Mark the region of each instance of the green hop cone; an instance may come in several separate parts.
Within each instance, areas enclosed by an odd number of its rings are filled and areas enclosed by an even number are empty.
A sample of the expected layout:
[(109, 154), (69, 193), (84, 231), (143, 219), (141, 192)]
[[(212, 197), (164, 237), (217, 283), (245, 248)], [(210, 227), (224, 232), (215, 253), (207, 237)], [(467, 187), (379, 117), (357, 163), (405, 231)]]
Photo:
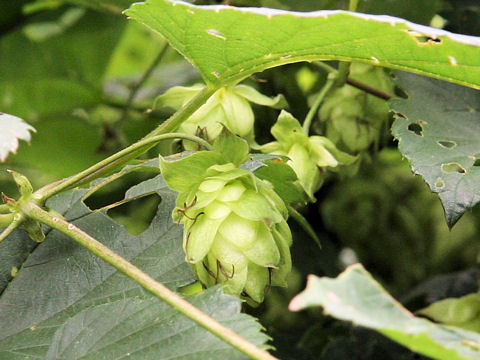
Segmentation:
[(277, 141), (265, 144), (259, 147), (262, 152), (271, 154), (287, 156), (290, 160), (287, 162), (295, 172), (301, 185), (311, 200), (314, 200), (314, 194), (321, 186), (323, 182), (323, 175), (321, 169), (330, 168), (334, 168), (340, 165), (351, 165), (357, 158), (337, 149), (335, 145), (328, 138), (321, 136), (308, 136), (304, 133), (299, 121), (286, 111), (282, 111), (278, 118), (277, 122), (271, 129), (272, 134)]
[[(319, 110), (319, 117), (326, 127), (326, 136), (342, 149), (352, 153), (357, 153), (366, 150), (373, 144), (377, 144), (384, 131), (388, 128), (386, 124), (389, 118), (389, 109), (387, 101), (368, 94), (347, 84), (330, 93)], [(357, 80), (388, 94), (393, 94), (394, 84), (384, 69), (360, 63), (351, 63), (350, 76)], [(319, 127), (319, 123), (314, 127)]]
[[(192, 135), (199, 135), (211, 142), (218, 137), (224, 126), (231, 132), (245, 138), (250, 142), (254, 142), (254, 115), (251, 107), (250, 102), (275, 108), (281, 108), (287, 105), (283, 96), (279, 95), (273, 98), (263, 95), (250, 86), (242, 85), (238, 85), (233, 87), (223, 87), (217, 90), (193, 115), (180, 125), (178, 131)], [(178, 86), (170, 89), (165, 93), (156, 99), (154, 108), (169, 107), (178, 110), (202, 90), (203, 86), (199, 85), (195, 85), (191, 87), (184, 87)], [(195, 150), (198, 146), (192, 142), (184, 141), (183, 144), (186, 150)]]
[[(235, 137), (230, 137), (231, 141), (218, 140), (214, 145), (230, 146), (222, 152), (217, 146), (217, 151), (202, 151), (180, 159), (161, 158), (160, 167), (169, 186), (178, 191), (177, 205), (173, 212), (174, 220), (184, 225), (183, 246), (186, 256), (186, 261), (190, 263), (199, 280), (207, 287), (222, 283), (229, 294), (244, 294), (256, 302), (262, 302), (270, 286), (286, 286), (285, 279), (291, 269), (290, 247), (292, 242), (291, 232), (286, 222), (288, 212), (282, 199), (278, 196), (269, 182), (257, 178), (252, 172), (238, 167), (248, 156), (248, 148), (245, 141)], [(179, 173), (187, 169), (191, 171), (182, 175), (188, 179), (180, 179)], [(188, 176), (195, 165), (195, 175)], [(239, 153), (246, 154), (239, 157)]]

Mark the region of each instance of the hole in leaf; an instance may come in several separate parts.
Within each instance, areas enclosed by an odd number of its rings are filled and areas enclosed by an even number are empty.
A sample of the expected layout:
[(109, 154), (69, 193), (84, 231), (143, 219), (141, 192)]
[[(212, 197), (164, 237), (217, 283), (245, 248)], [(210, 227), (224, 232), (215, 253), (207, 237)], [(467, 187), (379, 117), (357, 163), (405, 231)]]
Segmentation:
[(444, 148), (451, 149), (455, 147), (456, 147), (457, 144), (455, 142), (447, 140), (442, 140), (444, 141), (439, 141), (437, 142), (440, 146)]
[(435, 187), (438, 188), (443, 188), (445, 185), (444, 181), (440, 178), (438, 178), (435, 183)]
[(404, 99), (408, 99), (409, 97), (407, 93), (402, 89), (400, 87), (396, 86), (394, 89), (394, 93), (396, 97), (399, 97)]
[(466, 172), (465, 168), (462, 167), (459, 163), (455, 162), (451, 162), (451, 163), (442, 164), (441, 167), (442, 171), (446, 173), (452, 173), (456, 172), (458, 173), (465, 174)]
[(408, 130), (416, 134), (416, 135), (423, 136), (423, 128), (420, 124), (416, 123), (413, 123), (408, 126)]
[(413, 30), (407, 30), (407, 33), (415, 39), (419, 45), (428, 45), (441, 44), (442, 40), (441, 39), (426, 35)]
[(473, 166), (477, 167), (480, 166), (480, 159), (478, 158), (477, 157), (474, 161)]
[(108, 210), (107, 213), (110, 217), (120, 224), (124, 226), (129, 233), (133, 235), (138, 235), (145, 231), (149, 226), (156, 214), (158, 206), (161, 201), (160, 195), (156, 194), (150, 194), (142, 197), (119, 205)]

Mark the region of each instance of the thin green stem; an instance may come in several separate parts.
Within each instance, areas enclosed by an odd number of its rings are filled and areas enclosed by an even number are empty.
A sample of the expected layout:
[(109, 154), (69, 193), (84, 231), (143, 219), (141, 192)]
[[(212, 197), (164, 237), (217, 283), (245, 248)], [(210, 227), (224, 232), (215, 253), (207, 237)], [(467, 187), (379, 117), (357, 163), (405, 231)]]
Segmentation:
[[(372, 87), (353, 78), (348, 77), (346, 83), (376, 97), (380, 98), (384, 100), (390, 100), (392, 96), (382, 91)], [(315, 62), (314, 64), (318, 67), (330, 73), (337, 73), (338, 70), (331, 66), (323, 62)]]
[(201, 311), (183, 298), (160, 283), (138, 268), (71, 223), (68, 222), (59, 217), (54, 216), (45, 211), (35, 204), (31, 202), (23, 205), (22, 210), (25, 215), (36, 220), (46, 224), (70, 237), (93, 253), (98, 256), (124, 274), (128, 276), (154, 295), (167, 303), (178, 311), (221, 339), (253, 359), (262, 360), (275, 360), (276, 358), (271, 355), (266, 351), (257, 347), (217, 321)]
[(350, 0), (349, 3), (349, 11), (355, 12), (356, 10), (357, 12), (357, 8), (358, 6), (359, 0)]
[(136, 156), (150, 148), (160, 141), (167, 139), (176, 139), (176, 138), (189, 140), (197, 143), (208, 150), (212, 149), (211, 145), (206, 141), (196, 136), (180, 133), (169, 133), (147, 137), (120, 151), (87, 169), (79, 173), (52, 187), (47, 186), (37, 191), (34, 195), (38, 198), (45, 199), (65, 190), (79, 185), (90, 180), (94, 177), (97, 177), (106, 171), (123, 163), (131, 159), (133, 154)]
[(25, 218), (23, 215), (21, 215), (17, 214), (14, 218), (13, 220), (8, 226), (1, 234), (0, 232), (0, 243), (8, 237), (17, 227), (21, 225)]
[(340, 87), (344, 85), (347, 82), (350, 71), (350, 62), (343, 62), (343, 61), (339, 63), (336, 81), (336, 87)]
[(319, 108), (325, 97), (329, 92), (335, 84), (336, 80), (336, 76), (333, 74), (329, 74), (327, 80), (325, 84), (317, 96), (306, 117), (303, 123), (302, 128), (304, 132), (308, 137), (310, 127), (313, 120)]

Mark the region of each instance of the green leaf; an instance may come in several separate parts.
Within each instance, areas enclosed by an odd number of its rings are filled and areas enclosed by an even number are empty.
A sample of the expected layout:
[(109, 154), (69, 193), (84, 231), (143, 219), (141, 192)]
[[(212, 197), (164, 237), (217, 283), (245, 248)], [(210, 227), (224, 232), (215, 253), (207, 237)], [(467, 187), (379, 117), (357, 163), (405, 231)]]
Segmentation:
[[(8, 238), (8, 239), (0, 243), (0, 294), (2, 293), (9, 283), (17, 273), (21, 266), (32, 250), (37, 244), (29, 238), (25, 231), (20, 229), (13, 232)], [(0, 233), (5, 229), (1, 228), (0, 227)]]
[(355, 324), (376, 330), (414, 351), (436, 359), (455, 360), (480, 359), (480, 334), (463, 330), (458, 328), (436, 324), (424, 319), (416, 317), (394, 300), (371, 276), (359, 263), (351, 266), (335, 279), (321, 278), (311, 275), (308, 280), (307, 288), (293, 299), (288, 307), (294, 312), (309, 307), (322, 306), (327, 314), (342, 320), (351, 321)]
[(474, 293), (458, 298), (448, 298), (434, 303), (425, 308), (418, 311), (417, 313), (428, 317), (435, 321), (469, 330), (471, 331), (480, 332), (480, 293)]
[[(131, 359), (211, 359), (245, 359), (243, 355), (201, 328), (166, 304), (155, 298), (147, 297), (140, 299), (132, 299), (120, 300), (86, 309), (71, 318), (57, 330), (44, 360), (105, 359), (117, 359), (125, 356)], [(241, 303), (237, 297), (223, 294), (217, 287), (188, 298), (193, 305), (208, 313), (249, 340), (259, 345), (264, 344), (268, 338), (261, 331), (261, 325), (253, 320), (250, 316), (240, 313)]]
[(190, 189), (194, 186), (199, 184), (205, 178), (207, 169), (211, 166), (224, 163), (221, 154), (213, 151), (202, 151), (191, 154), (191, 152), (185, 152), (179, 156), (179, 154), (167, 157), (160, 157), (160, 164), (161, 172), (171, 188), (180, 192), (188, 191)]
[(327, 60), (340, 60), (357, 61), (414, 72), (455, 82), (480, 89), (480, 60), (479, 54), (480, 39), (456, 34), (411, 23), (405, 20), (386, 16), (370, 15), (340, 11), (320, 11), (306, 14), (261, 8), (251, 8), (245, 9), (221, 6), (196, 6), (181, 2), (162, 0), (149, 0), (143, 3), (133, 4), (126, 14), (164, 36), (170, 44), (198, 68), (206, 82), (217, 86), (234, 84), (256, 72), (284, 64), (302, 61)]
[(21, 119), (15, 116), (3, 113), (0, 113), (0, 162), (4, 162), (7, 158), (10, 152), (14, 153), (17, 151), (19, 144), (19, 140), (30, 141), (31, 137), (30, 131), (36, 131), (33, 127), (26, 123)]
[(305, 203), (307, 200), (306, 195), (300, 186), (296, 185), (297, 177), (293, 169), (283, 160), (278, 158), (274, 160), (268, 160), (263, 163), (266, 165), (259, 168), (255, 171), (255, 174), (258, 178), (269, 181), (273, 185), (276, 192), (286, 204), (299, 203)]
[[(38, 245), (28, 257), (21, 254), (25, 261), (14, 266), (20, 269), (0, 297), (0, 358), (17, 359), (43, 358), (47, 352), (55, 333), (68, 319), (91, 306), (110, 303), (119, 300), (145, 296), (145, 292), (133, 281), (127, 278), (67, 237), (56, 231), (50, 231), (42, 244)], [(163, 182), (159, 182), (155, 191), (162, 197), (158, 210), (148, 229), (138, 236), (130, 235), (122, 226), (115, 222), (103, 212), (91, 212), (80, 199), (88, 190), (70, 191), (51, 198), (47, 205), (62, 214), (76, 225), (128, 260), (171, 288), (188, 284), (194, 280), (189, 265), (185, 263), (181, 246), (183, 229), (172, 221), (170, 215), (173, 208), (176, 195)], [(12, 250), (12, 241), (17, 241), (19, 237), (9, 237), (1, 245), (2, 257), (9, 255), (2, 252)], [(119, 314), (111, 313), (115, 317)]]
[(465, 211), (474, 206), (480, 201), (480, 144), (478, 140), (480, 133), (480, 95), (479, 91), (435, 80), (404, 73), (398, 73), (398, 83), (407, 93), (408, 99), (396, 99), (391, 103), (391, 107), (397, 114), (392, 129), (393, 134), (399, 142), (399, 148), (402, 153), (411, 163), (412, 168), (415, 173), (422, 175), (432, 191), (438, 193), (444, 207), (448, 225), (452, 227)]
[(224, 127), (222, 131), (215, 141), (213, 145), (215, 151), (222, 155), (226, 162), (230, 162), (237, 166), (246, 161), (249, 157), (249, 147), (247, 142), (242, 138), (238, 136), (231, 133), (228, 129)]

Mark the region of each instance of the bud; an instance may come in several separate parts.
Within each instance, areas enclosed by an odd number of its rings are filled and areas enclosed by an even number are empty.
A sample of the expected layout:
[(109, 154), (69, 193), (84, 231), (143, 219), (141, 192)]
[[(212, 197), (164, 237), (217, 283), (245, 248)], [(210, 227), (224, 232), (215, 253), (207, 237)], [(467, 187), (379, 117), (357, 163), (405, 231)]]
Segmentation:
[[(205, 138), (209, 141), (212, 141), (218, 137), (224, 127), (234, 134), (238, 135), (245, 138), (250, 142), (254, 142), (254, 115), (251, 107), (250, 102), (275, 108), (281, 108), (287, 105), (283, 96), (279, 95), (273, 98), (263, 95), (250, 86), (242, 85), (223, 87), (218, 90), (188, 119), (181, 124), (177, 131), (192, 135), (199, 135)], [(204, 87), (197, 85), (190, 87), (174, 87), (170, 89), (165, 93), (157, 98), (155, 102), (155, 108), (166, 107), (170, 107), (177, 110), (194, 97)], [(186, 150), (195, 150), (198, 146), (192, 142), (184, 141), (183, 144)]]
[[(378, 98), (352, 86), (347, 84), (331, 92), (322, 105), (319, 111), (319, 117), (326, 125), (326, 135), (338, 146), (349, 152), (356, 153), (366, 150), (373, 144), (377, 144), (380, 140), (384, 130), (388, 128), (386, 124), (389, 118), (389, 108), (386, 100)], [(360, 63), (352, 63), (350, 69), (350, 76), (368, 85), (383, 91), (388, 94), (393, 94), (394, 85), (384, 69)]]
[[(244, 294), (256, 302), (262, 302), (270, 286), (286, 286), (285, 279), (291, 269), (290, 247), (292, 240), (291, 233), (286, 221), (288, 214), (284, 201), (278, 196), (269, 182), (257, 178), (252, 172), (238, 167), (245, 156), (238, 157), (239, 150), (246, 148), (239, 143), (246, 141), (238, 139), (229, 145), (237, 149), (236, 162), (226, 162), (234, 158), (225, 159), (225, 154), (218, 151), (201, 151), (179, 160), (166, 158), (161, 158), (160, 165), (163, 174), (169, 186), (178, 191), (177, 205), (173, 212), (173, 219), (184, 225), (183, 248), (186, 254), (186, 261), (190, 263), (199, 280), (207, 287), (222, 283), (229, 294)], [(193, 164), (197, 165), (196, 174), (189, 185), (173, 173), (192, 168)]]
[(272, 127), (271, 132), (277, 141), (263, 145), (259, 148), (262, 152), (267, 153), (286, 156), (290, 159), (288, 163), (295, 172), (303, 188), (309, 197), (314, 200), (314, 194), (321, 186), (323, 182), (323, 175), (320, 169), (327, 168), (334, 168), (340, 165), (348, 165), (354, 162), (356, 158), (337, 149), (336, 147), (328, 138), (320, 136), (307, 136), (304, 132), (297, 119), (287, 112), (282, 110), (276, 124)]

